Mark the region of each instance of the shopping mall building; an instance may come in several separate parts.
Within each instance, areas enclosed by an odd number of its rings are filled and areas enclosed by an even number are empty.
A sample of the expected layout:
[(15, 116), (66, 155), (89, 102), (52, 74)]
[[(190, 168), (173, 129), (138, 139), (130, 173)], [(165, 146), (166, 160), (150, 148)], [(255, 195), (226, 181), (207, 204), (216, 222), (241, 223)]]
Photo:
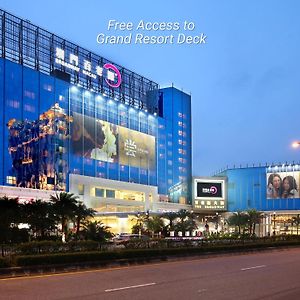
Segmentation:
[[(194, 177), (192, 185), (192, 205), (193, 209), (198, 215), (202, 217), (202, 222), (206, 220), (210, 220), (212, 224), (212, 231), (229, 231), (234, 228), (229, 228), (226, 221), (230, 215), (235, 212), (245, 212), (252, 209), (262, 212), (259, 226), (256, 226), (256, 233), (260, 236), (278, 234), (297, 234), (297, 218), (300, 222), (300, 199), (299, 195), (300, 183), (300, 165), (295, 163), (283, 163), (285, 164), (260, 165), (244, 166), (223, 169), (219, 171), (212, 177)], [(300, 233), (300, 226), (298, 226), (298, 233)]]
[(264, 220), (259, 230), (262, 234), (275, 233), (292, 233), (296, 228), (290, 221), (300, 211), (299, 184), (300, 166), (292, 164), (227, 169), (219, 172), (213, 177), (192, 177), (191, 104), (191, 96), (173, 87), (160, 89), (157, 83), (104, 58), (58, 36), (0, 9), (0, 25), (1, 29), (0, 52), (0, 196), (18, 197), (22, 201), (33, 199), (49, 199), (50, 195), (62, 191), (75, 193), (87, 206), (96, 209), (98, 217), (115, 232), (129, 232), (133, 224), (134, 215), (140, 212), (159, 213), (184, 209), (193, 210), (202, 222), (216, 218), (216, 231), (226, 229), (226, 219), (230, 213), (254, 208), (264, 212)]
[(191, 208), (191, 96), (173, 87), (160, 89), (157, 83), (106, 59), (75, 44), (0, 9), (1, 38), (0, 43), (0, 166), (0, 196), (19, 197), (21, 201), (38, 198), (47, 200), (51, 194), (62, 191), (67, 191), (78, 195), (87, 206), (95, 209), (98, 216), (115, 231), (130, 231), (132, 216), (138, 212), (153, 212), (176, 211), (182, 208)]

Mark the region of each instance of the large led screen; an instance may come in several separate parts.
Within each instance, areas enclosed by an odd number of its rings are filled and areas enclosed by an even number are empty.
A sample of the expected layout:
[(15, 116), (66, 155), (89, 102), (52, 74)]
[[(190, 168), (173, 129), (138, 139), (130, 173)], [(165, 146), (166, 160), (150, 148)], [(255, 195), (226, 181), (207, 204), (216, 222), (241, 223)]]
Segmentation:
[(155, 138), (152, 136), (114, 124), (77, 113), (73, 113), (72, 144), (72, 150), (73, 154), (97, 160), (114, 163), (118, 163), (129, 166), (147, 169), (155, 169)]
[(193, 203), (193, 208), (196, 210), (201, 210), (206, 211), (213, 210), (217, 211), (217, 210), (221, 211), (226, 210), (226, 205), (227, 200), (226, 191), (226, 185), (225, 178), (217, 177), (214, 178), (210, 177), (203, 178), (201, 177), (198, 178), (196, 176), (193, 180), (193, 188), (194, 192)]
[(267, 195), (267, 199), (274, 199), (295, 198), (299, 198), (299, 180), (300, 172), (278, 172), (276, 173), (267, 173), (267, 189), (266, 187)]

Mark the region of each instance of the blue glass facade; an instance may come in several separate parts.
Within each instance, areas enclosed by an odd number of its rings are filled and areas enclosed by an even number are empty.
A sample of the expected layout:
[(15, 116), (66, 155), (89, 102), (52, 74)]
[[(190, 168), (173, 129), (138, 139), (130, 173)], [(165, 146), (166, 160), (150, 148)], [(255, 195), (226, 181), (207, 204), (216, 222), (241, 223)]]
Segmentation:
[[(272, 184), (268, 179), (271, 174), (279, 174), (283, 182), (285, 178), (291, 174), (296, 178), (299, 178), (299, 169), (298, 165), (293, 166), (289, 165), (287, 166), (282, 166), (254, 167), (235, 169), (229, 169), (217, 175), (220, 176), (227, 176), (228, 180), (228, 211), (233, 212), (240, 210), (241, 211), (253, 208), (262, 211), (298, 210), (300, 209), (300, 201), (299, 196), (291, 197), (287, 197), (282, 193), (275, 197), (270, 197), (267, 190)], [(295, 189), (299, 190), (298, 179), (295, 185)]]
[[(72, 122), (63, 124), (57, 119), (63, 111), (66, 117), (72, 118), (75, 112), (81, 116), (90, 117), (96, 124), (96, 120), (101, 120), (152, 136), (157, 137), (157, 117), (113, 100), (107, 97), (73, 86), (66, 82), (51, 76), (49, 76), (1, 58), (0, 62), (1, 102), (2, 119), (1, 126), (1, 164), (3, 168), (1, 172), (1, 184), (15, 185), (26, 187), (36, 188), (37, 177), (41, 170), (41, 163), (34, 167), (35, 161), (44, 161), (44, 156), (48, 157), (46, 162), (47, 166), (43, 173), (49, 182), (56, 180), (58, 176), (64, 176), (63, 182), (67, 184), (68, 172), (87, 176), (98, 177), (150, 185), (157, 185), (157, 173), (156, 162), (151, 168), (137, 165), (130, 166), (130, 163), (124, 164), (93, 159), (84, 155), (87, 142), (82, 140), (82, 155), (72, 153), (72, 139), (69, 133), (62, 134), (58, 131), (45, 142), (41, 137), (42, 132), (41, 123), (38, 127), (36, 135), (27, 132), (33, 127), (33, 122), (41, 121), (45, 113), (50, 113), (53, 109), (53, 114), (58, 117), (52, 120), (65, 127), (66, 131), (72, 130)], [(45, 188), (52, 189), (66, 190), (68, 187), (55, 187), (51, 184)], [(18, 176), (19, 164), (26, 167)], [(38, 154), (32, 153), (33, 149), (37, 150), (40, 147)], [(29, 173), (33, 173), (36, 178), (32, 179)], [(91, 135), (97, 134), (96, 127)], [(32, 144), (35, 138), (39, 143)], [(14, 152), (17, 152), (16, 158)]]
[(158, 187), (158, 193), (171, 202), (191, 205), (191, 97), (173, 87), (160, 90), (158, 84), (121, 66), (114, 64), (106, 59), (79, 46), (0, 9), (0, 28), (2, 35), (0, 42), (0, 165), (0, 185), (14, 186), (34, 189), (68, 191), (71, 185), (69, 175), (73, 174)]
[(191, 96), (175, 88), (172, 87), (161, 90), (162, 113), (163, 117), (159, 119), (158, 142), (158, 171), (159, 194), (169, 194), (172, 202), (184, 204), (191, 204), (191, 182), (192, 160), (191, 129)]
[[(4, 185), (53, 190), (68, 190), (69, 173), (156, 186), (160, 195), (169, 195), (171, 202), (186, 204), (190, 203), (191, 153), (191, 101), (190, 96), (174, 88), (162, 89), (160, 98), (162, 111), (161, 115), (157, 116), (116, 101), (113, 98), (78, 87), (60, 79), (45, 74), (5, 59), (0, 59), (0, 94), (1, 116), (0, 128), (2, 133), (0, 142), (1, 160), (0, 184)], [(122, 135), (139, 140), (143, 138), (148, 146), (154, 141), (153, 148), (154, 153), (147, 152), (147, 160), (141, 156), (139, 161), (130, 161), (130, 157), (120, 155), (117, 159), (112, 153), (109, 159), (98, 158), (92, 157), (90, 142), (99, 140), (100, 132), (104, 131), (104, 127), (108, 129), (112, 138), (122, 139)], [(74, 137), (79, 131), (75, 127), (76, 121), (84, 132), (80, 138), (74, 142)], [(101, 130), (96, 126), (101, 121)], [(114, 132), (118, 130), (118, 137)], [(114, 150), (121, 153), (121, 149)]]

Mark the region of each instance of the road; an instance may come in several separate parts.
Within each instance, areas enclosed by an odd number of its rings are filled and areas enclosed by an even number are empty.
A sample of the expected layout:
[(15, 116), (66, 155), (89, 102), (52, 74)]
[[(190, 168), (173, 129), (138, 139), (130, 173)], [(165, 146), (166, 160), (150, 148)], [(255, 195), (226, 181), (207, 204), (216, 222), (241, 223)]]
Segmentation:
[(300, 299), (300, 248), (296, 248), (251, 254), (230, 255), (200, 259), (186, 260), (117, 268), (113, 269), (92, 270), (79, 272), (6, 279), (0, 279), (0, 299), (16, 299), (20, 300), (27, 299), (73, 299), (114, 299), (127, 300), (141, 299), (146, 300), (165, 299), (203, 299), (207, 300), (226, 299), (273, 299)]

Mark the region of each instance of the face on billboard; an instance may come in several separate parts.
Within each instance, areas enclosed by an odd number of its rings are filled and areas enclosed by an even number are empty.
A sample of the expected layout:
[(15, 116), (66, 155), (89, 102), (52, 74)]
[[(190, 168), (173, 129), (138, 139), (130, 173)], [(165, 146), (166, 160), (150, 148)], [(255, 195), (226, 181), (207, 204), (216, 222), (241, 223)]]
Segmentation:
[(73, 114), (72, 139), (72, 150), (74, 154), (88, 158), (109, 162), (118, 162), (117, 150), (118, 140), (118, 126), (104, 121), (97, 120), (94, 118), (76, 113)]
[(149, 135), (104, 121), (76, 113), (73, 116), (72, 139), (72, 152), (77, 155), (97, 160), (115, 163), (148, 169), (155, 169), (155, 138)]
[(299, 178), (300, 172), (280, 172), (276, 173), (267, 173), (267, 199), (276, 199), (295, 198), (299, 198)]

